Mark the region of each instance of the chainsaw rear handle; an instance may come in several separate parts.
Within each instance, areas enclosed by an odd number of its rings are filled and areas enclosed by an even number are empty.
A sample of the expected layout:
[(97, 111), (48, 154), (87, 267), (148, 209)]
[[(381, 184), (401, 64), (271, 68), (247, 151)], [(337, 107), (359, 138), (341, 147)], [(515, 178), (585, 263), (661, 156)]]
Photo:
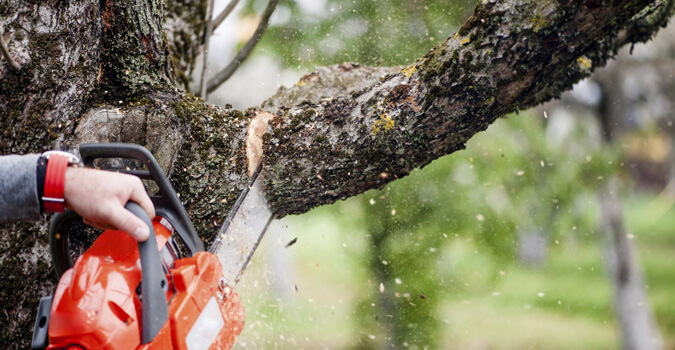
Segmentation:
[[(188, 215), (173, 188), (155, 159), (149, 151), (141, 146), (133, 144), (111, 143), (113, 144), (85, 144), (80, 146), (80, 154), (83, 161), (87, 166), (93, 167), (96, 159), (114, 158), (133, 159), (139, 161), (145, 165), (148, 171), (128, 170), (121, 170), (121, 172), (137, 176), (142, 179), (155, 181), (159, 189), (159, 194), (150, 196), (154, 204), (157, 215), (167, 219), (184, 244), (190, 257), (198, 252), (205, 250), (202, 241), (198, 236)], [(71, 228), (83, 225), (81, 217), (71, 209), (64, 212), (56, 214), (51, 221), (48, 235), (53, 267), (58, 278), (67, 270), (72, 267), (74, 262), (70, 252), (70, 243), (69, 239)]]
[(50, 223), (48, 234), (50, 253), (52, 260), (52, 266), (56, 274), (56, 277), (59, 278), (69, 269), (73, 266), (73, 259), (70, 253), (70, 234), (71, 228), (75, 225), (84, 225), (83, 220), (74, 210), (67, 210), (63, 212), (55, 214)]
[(142, 329), (141, 339), (143, 345), (152, 341), (168, 319), (168, 307), (166, 301), (166, 293), (168, 289), (168, 282), (161, 264), (156, 238), (152, 222), (147, 214), (139, 204), (130, 201), (126, 204), (125, 208), (141, 219), (149, 228), (150, 234), (147, 240), (143, 242), (138, 242), (138, 246), (141, 263), (142, 279), (141, 283), (142, 299)]
[(191, 256), (205, 250), (202, 241), (198, 236), (189, 217), (171, 184), (152, 154), (145, 148), (137, 144), (108, 143), (106, 144), (82, 144), (79, 149), (81, 158), (85, 166), (94, 167), (94, 161), (98, 159), (113, 158), (134, 159), (144, 164), (148, 171), (130, 170), (120, 170), (120, 172), (134, 175), (142, 179), (155, 181), (159, 189), (159, 193), (151, 196), (157, 215), (167, 219), (185, 244)]

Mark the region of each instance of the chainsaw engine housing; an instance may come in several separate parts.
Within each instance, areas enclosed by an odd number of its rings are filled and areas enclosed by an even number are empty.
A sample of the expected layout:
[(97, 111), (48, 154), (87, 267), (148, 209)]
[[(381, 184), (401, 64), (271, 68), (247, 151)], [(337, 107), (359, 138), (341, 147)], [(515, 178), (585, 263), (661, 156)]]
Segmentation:
[[(231, 348), (236, 336), (241, 332), (244, 321), (244, 313), (239, 296), (219, 284), (222, 268), (217, 258), (208, 252), (199, 252), (193, 257), (176, 260), (167, 277), (170, 283), (166, 297), (169, 309), (169, 320), (150, 343), (141, 345), (141, 298), (136, 291), (141, 279), (140, 263), (136, 241), (122, 231), (105, 231), (86, 252), (78, 258), (73, 268), (65, 272), (58, 284), (52, 303), (48, 330), (50, 343), (47, 349), (70, 349), (76, 345), (86, 349), (224, 349)], [(153, 223), (159, 245), (165, 247), (170, 237), (170, 230), (156, 220)]]

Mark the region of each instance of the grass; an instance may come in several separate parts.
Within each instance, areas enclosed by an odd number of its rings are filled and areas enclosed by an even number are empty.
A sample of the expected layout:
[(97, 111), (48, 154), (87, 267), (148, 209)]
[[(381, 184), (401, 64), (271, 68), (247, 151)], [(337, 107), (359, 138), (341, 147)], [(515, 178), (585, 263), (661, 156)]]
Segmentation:
[(485, 298), (481, 297), (457, 303), (450, 303), (442, 310), (447, 316), (448, 331), (442, 344), (443, 348), (468, 349), (613, 349), (617, 348), (613, 325), (571, 317), (548, 309), (525, 305), (519, 306), (512, 305), (509, 301), (500, 300), (500, 297)]
[[(443, 322), (441, 348), (450, 349), (615, 349), (621, 346), (613, 311), (611, 288), (607, 279), (600, 242), (593, 240), (560, 239), (550, 247), (547, 262), (539, 267), (524, 266), (515, 261), (498, 260), (489, 250), (469, 237), (450, 237), (436, 271), (444, 277), (444, 298), (436, 316)], [(345, 206), (317, 208), (304, 216), (288, 219), (271, 229), (238, 287), (247, 311), (247, 324), (236, 345), (239, 349), (345, 349), (362, 347), (361, 338), (375, 336), (360, 327), (355, 307), (363, 295), (376, 292), (378, 283), (368, 280), (368, 272), (362, 264), (366, 241), (362, 229), (355, 226), (354, 220), (338, 220), (332, 212)], [(626, 199), (626, 222), (637, 247), (646, 278), (649, 294), (667, 349), (675, 348), (675, 210), (670, 206), (655, 220), (646, 209), (652, 201), (649, 196), (636, 196)], [(289, 247), (284, 246), (297, 236), (297, 243)]]

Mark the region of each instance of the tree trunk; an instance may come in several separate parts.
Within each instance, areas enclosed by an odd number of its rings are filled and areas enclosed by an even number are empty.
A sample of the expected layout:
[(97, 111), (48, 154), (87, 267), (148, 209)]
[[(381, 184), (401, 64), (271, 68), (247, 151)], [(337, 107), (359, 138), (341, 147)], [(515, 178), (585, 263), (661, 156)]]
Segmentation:
[[(672, 36), (673, 32), (670, 28), (650, 46), (648, 52), (642, 52), (640, 58), (631, 58), (624, 55), (596, 75), (595, 80), (600, 84), (603, 95), (598, 113), (606, 146), (620, 141), (621, 136), (630, 131), (630, 124), (639, 122), (632, 119), (638, 110), (649, 118), (651, 123), (662, 125), (668, 134), (672, 134), (672, 117), (669, 112), (654, 107), (656, 100), (662, 104), (672, 98), (668, 92), (673, 88), (672, 79), (664, 78), (671, 75), (674, 56), (668, 57), (673, 48)], [(663, 342), (647, 292), (646, 283), (635, 245), (629, 238), (625, 228), (623, 209), (618, 195), (620, 179), (614, 175), (598, 192), (600, 207), (600, 231), (604, 239), (604, 246), (607, 257), (606, 263), (614, 294), (614, 307), (621, 330), (623, 349), (663, 349)], [(631, 82), (631, 77), (640, 76), (639, 82)], [(633, 90), (631, 96), (626, 92), (628, 88)], [(650, 62), (650, 68), (645, 67), (646, 62)], [(653, 101), (646, 106), (644, 101)], [(639, 91), (636, 97), (635, 91)]]
[(611, 178), (600, 191), (601, 220), (600, 229), (604, 234), (605, 248), (607, 259), (606, 263), (613, 286), (615, 311), (620, 325), (623, 349), (628, 350), (657, 350), (663, 348), (662, 338), (652, 312), (648, 296), (644, 287), (645, 283), (634, 246), (628, 238), (623, 223), (623, 211), (617, 194), (618, 188), (616, 178)]
[[(186, 85), (202, 31), (205, 1), (172, 2), (168, 7), (162, 0), (128, 0), (36, 1), (4, 0), (0, 5), (0, 19), (9, 51), (0, 64), (0, 153), (40, 152), (52, 148), (74, 149), (83, 142), (130, 142), (144, 145), (156, 155), (194, 220), (199, 233), (208, 244), (248, 178), (248, 163), (253, 154), (263, 154), (267, 193), (278, 215), (297, 213), (386, 184), (439, 157), (463, 148), (466, 141), (500, 116), (554, 98), (606, 61), (621, 46), (648, 39), (673, 13), (673, 1), (583, 1), (481, 0), (474, 14), (456, 34), (430, 51), (424, 58), (381, 79), (359, 80), (362, 75), (374, 77), (381, 71), (350, 64), (325, 69), (328, 74), (358, 81), (323, 98), (305, 102), (295, 99), (322, 82), (311, 75), (269, 101), (273, 114), (259, 110), (240, 111), (212, 106), (176, 88)], [(4, 276), (0, 284), (0, 344), (8, 348), (25, 348), (29, 341), (37, 300), (53, 286), (44, 236), (44, 223), (4, 225), (0, 234), (0, 268)], [(252, 119), (267, 125), (267, 131), (250, 133), (247, 143), (247, 130)], [(260, 150), (253, 146), (261, 135), (264, 142)]]

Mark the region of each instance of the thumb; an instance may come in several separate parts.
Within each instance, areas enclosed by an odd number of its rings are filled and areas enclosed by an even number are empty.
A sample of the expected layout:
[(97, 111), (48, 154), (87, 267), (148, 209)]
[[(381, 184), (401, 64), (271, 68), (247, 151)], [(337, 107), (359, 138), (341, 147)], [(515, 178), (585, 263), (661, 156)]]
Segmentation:
[(120, 230), (124, 231), (128, 234), (133, 238), (140, 242), (147, 240), (149, 236), (149, 229), (147, 225), (139, 218), (129, 211), (125, 209), (121, 209), (115, 216), (114, 214), (112, 219), (111, 224)]

